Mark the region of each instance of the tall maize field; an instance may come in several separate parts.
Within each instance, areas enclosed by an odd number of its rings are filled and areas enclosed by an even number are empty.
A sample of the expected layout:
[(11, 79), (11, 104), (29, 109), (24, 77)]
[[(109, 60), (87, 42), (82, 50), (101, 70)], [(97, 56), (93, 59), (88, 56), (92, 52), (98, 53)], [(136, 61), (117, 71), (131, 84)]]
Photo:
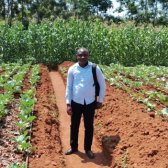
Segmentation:
[(90, 59), (95, 62), (101, 64), (119, 63), (126, 66), (132, 66), (140, 64), (151, 65), (157, 65), (168, 66), (168, 28), (163, 28), (158, 31), (152, 28), (140, 28), (129, 26), (123, 28), (109, 27), (98, 21), (97, 22), (74, 20), (64, 21), (66, 20), (58, 20), (53, 23), (49, 22), (36, 25), (31, 24), (28, 30), (22, 30), (22, 26), (18, 24), (11, 28), (1, 25), (0, 28), (0, 58), (1, 62), (16, 62), (20, 60), (24, 63), (30, 62), (35, 63), (44, 63), (48, 65), (53, 65), (61, 63), (65, 60), (69, 60), (74, 61), (76, 49), (83, 46), (88, 48), (90, 52)]

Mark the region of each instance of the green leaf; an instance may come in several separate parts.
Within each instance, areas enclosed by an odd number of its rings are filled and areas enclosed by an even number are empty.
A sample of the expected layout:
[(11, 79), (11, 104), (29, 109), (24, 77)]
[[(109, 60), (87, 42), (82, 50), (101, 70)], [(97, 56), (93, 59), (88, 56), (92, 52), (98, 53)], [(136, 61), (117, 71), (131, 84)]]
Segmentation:
[(168, 116), (168, 108), (165, 108), (161, 110), (160, 113), (160, 114), (164, 116)]

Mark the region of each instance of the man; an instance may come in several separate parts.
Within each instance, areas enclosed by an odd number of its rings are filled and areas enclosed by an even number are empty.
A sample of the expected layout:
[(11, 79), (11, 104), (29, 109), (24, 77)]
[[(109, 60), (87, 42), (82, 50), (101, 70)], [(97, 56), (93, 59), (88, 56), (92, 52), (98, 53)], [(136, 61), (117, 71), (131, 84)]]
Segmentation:
[(76, 57), (78, 61), (78, 62), (71, 66), (68, 71), (66, 93), (67, 113), (71, 116), (70, 137), (70, 144), (71, 148), (64, 154), (69, 155), (78, 151), (78, 135), (81, 116), (83, 113), (85, 130), (84, 147), (87, 156), (92, 159), (94, 158), (94, 155), (91, 149), (92, 142), (93, 138), (93, 127), (95, 108), (99, 108), (102, 107), (102, 104), (105, 93), (105, 80), (103, 75), (99, 67), (97, 65), (96, 68), (96, 72), (97, 80), (100, 86), (100, 90), (99, 94), (98, 101), (96, 101), (94, 81), (92, 71), (92, 62), (88, 61), (89, 55), (89, 51), (85, 48), (81, 48), (77, 50)]

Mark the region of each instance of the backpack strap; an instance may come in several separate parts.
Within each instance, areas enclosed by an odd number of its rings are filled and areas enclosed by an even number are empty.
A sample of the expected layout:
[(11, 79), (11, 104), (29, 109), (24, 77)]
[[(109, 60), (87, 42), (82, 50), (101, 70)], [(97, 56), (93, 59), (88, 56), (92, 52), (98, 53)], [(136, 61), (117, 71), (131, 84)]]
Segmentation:
[(97, 65), (94, 63), (92, 65), (92, 70), (94, 82), (95, 87), (97, 85), (95, 84), (99, 81), (97, 81), (96, 68)]

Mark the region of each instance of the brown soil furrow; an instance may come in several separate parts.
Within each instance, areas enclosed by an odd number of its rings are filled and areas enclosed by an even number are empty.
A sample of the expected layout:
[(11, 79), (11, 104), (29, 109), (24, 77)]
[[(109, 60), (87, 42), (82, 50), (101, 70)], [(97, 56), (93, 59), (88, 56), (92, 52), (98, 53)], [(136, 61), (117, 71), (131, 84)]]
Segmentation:
[(64, 160), (62, 156), (62, 151), (59, 132), (59, 122), (57, 118), (58, 116), (58, 108), (57, 108), (54, 94), (52, 86), (47, 67), (43, 66), (41, 66), (41, 76), (40, 81), (37, 87), (36, 95), (37, 101), (35, 108), (34, 114), (35, 114), (37, 118), (33, 124), (32, 135), (32, 144), (35, 148), (35, 149), (34, 153), (30, 156), (29, 161), (29, 168), (61, 168), (65, 167)]
[[(95, 159), (91, 160), (86, 157), (83, 147), (84, 135), (84, 131), (83, 122), (82, 122), (80, 127), (79, 142), (79, 152), (78, 152), (75, 154), (69, 156), (65, 156), (66, 162), (67, 167), (70, 168), (78, 168), (76, 167), (85, 168), (87, 167), (92, 168), (108, 167), (111, 165), (111, 161), (110, 159), (108, 160), (104, 157), (103, 152), (96, 144), (97, 144), (96, 140), (94, 139), (92, 148), (95, 154)], [(59, 111), (60, 128), (61, 134), (61, 139), (63, 147), (64, 153), (69, 147), (69, 138), (70, 122), (70, 118), (67, 114), (66, 112), (65, 93), (65, 88), (64, 83), (59, 73), (55, 71), (53, 71), (49, 73), (52, 81), (56, 97), (57, 104)]]

